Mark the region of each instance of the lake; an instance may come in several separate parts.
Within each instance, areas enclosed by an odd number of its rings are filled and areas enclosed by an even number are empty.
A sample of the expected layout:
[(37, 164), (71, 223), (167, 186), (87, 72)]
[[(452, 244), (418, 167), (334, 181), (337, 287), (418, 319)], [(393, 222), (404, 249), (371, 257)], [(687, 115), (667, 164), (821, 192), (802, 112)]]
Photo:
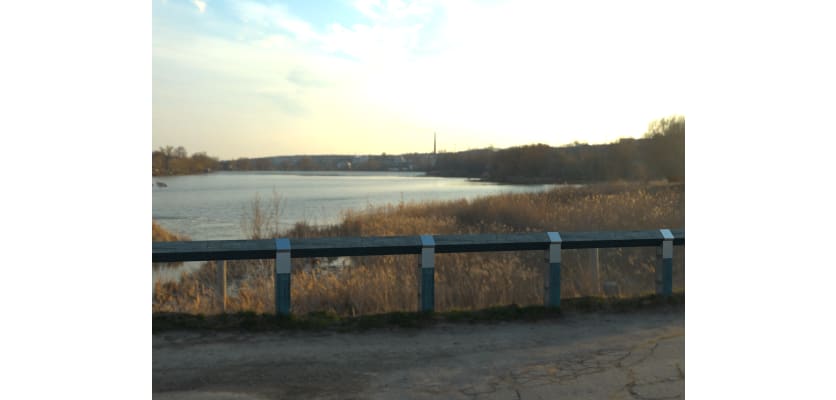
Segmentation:
[[(152, 218), (167, 230), (188, 236), (193, 240), (245, 239), (240, 223), (257, 194), (265, 203), (272, 198), (274, 190), (283, 202), (281, 223), (282, 228), (287, 228), (300, 221), (321, 225), (338, 223), (346, 210), (363, 210), (369, 207), (392, 204), (439, 200), (472, 199), (483, 196), (513, 192), (534, 192), (548, 190), (556, 185), (503, 185), (458, 178), (426, 177), (422, 172), (316, 172), (249, 171), (245, 172), (218, 172), (202, 175), (154, 177), (152, 183)], [(165, 183), (168, 187), (157, 187), (157, 181)]]

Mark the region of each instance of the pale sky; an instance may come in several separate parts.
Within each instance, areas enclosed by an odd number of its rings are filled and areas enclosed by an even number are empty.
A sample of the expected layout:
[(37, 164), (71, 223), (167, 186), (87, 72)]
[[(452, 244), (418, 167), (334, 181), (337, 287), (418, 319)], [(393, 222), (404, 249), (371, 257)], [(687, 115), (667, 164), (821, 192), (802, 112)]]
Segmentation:
[(394, 154), (432, 151), (433, 132), (438, 132), (438, 150), (456, 151), (493, 146), (500, 148), (535, 143), (562, 145), (576, 140), (591, 143), (611, 142), (621, 137), (641, 137), (651, 120), (685, 112), (683, 20), (689, 18), (683, 5), (668, 1), (626, 1), (378, 0), (306, 0), (286, 1), (154, 0), (152, 22), (153, 147), (183, 145), (189, 152), (204, 151), (221, 159), (298, 154)]

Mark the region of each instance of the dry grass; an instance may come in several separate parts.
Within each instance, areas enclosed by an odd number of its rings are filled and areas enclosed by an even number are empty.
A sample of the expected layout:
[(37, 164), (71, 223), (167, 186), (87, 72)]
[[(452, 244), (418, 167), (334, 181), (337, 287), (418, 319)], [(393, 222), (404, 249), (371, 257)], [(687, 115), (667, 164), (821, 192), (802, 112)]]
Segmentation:
[[(188, 241), (191, 239), (185, 235), (179, 235), (168, 231), (161, 226), (155, 221), (152, 220), (152, 242)], [(152, 268), (155, 270), (178, 267), (184, 263), (179, 262), (177, 263), (152, 263)]]
[[(375, 236), (433, 234), (656, 229), (684, 227), (684, 185), (622, 183), (553, 190), (542, 193), (507, 194), (472, 200), (389, 205), (345, 214), (342, 223), (324, 228), (297, 223), (289, 232), (278, 232), (270, 227), (248, 231), (269, 237)], [(325, 311), (347, 316), (417, 310), (417, 256), (382, 256), (339, 259), (345, 266), (336, 269), (323, 266), (336, 260), (293, 259), (292, 311), (301, 314), (316, 311)], [(436, 256), (436, 309), (440, 311), (477, 309), (512, 304), (524, 306), (543, 304), (543, 252), (509, 252), (503, 253), (441, 254)], [(601, 249), (599, 253), (599, 272), (597, 277), (589, 262), (592, 250), (568, 250), (563, 252), (562, 297), (568, 298), (602, 294), (602, 282), (616, 282), (619, 295), (625, 297), (648, 294), (654, 291), (655, 249)], [(274, 311), (273, 262), (267, 260), (229, 262), (227, 312), (244, 311), (269, 313)], [(153, 310), (159, 312), (213, 313), (219, 311), (215, 302), (214, 263), (208, 263), (196, 273), (183, 276), (180, 282), (155, 284)], [(674, 290), (684, 288), (684, 247), (676, 247), (674, 262)], [(263, 207), (271, 218), (280, 201), (275, 195), (271, 204), (259, 201), (254, 206)]]
[(162, 227), (156, 222), (152, 220), (152, 241), (157, 242), (185, 241), (191, 240), (188, 236), (175, 234), (170, 232), (166, 230)]

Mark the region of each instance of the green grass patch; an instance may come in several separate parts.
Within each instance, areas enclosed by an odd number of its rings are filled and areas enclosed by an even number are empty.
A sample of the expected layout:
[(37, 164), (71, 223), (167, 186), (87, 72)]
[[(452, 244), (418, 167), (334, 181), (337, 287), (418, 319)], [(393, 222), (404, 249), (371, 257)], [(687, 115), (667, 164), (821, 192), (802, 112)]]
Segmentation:
[(492, 323), (512, 321), (532, 321), (558, 319), (568, 314), (607, 312), (621, 313), (651, 310), (664, 311), (684, 310), (685, 294), (676, 292), (669, 298), (653, 295), (623, 299), (612, 299), (591, 297), (564, 299), (560, 308), (537, 306), (522, 307), (515, 305), (496, 307), (472, 311), (420, 312), (399, 312), (351, 317), (341, 317), (332, 312), (314, 312), (303, 315), (280, 316), (250, 312), (212, 315), (173, 313), (154, 313), (153, 318), (153, 333), (176, 330), (247, 331), (253, 332), (272, 331), (312, 331), (330, 330), (344, 332), (399, 328), (414, 329), (430, 326), (439, 323)]

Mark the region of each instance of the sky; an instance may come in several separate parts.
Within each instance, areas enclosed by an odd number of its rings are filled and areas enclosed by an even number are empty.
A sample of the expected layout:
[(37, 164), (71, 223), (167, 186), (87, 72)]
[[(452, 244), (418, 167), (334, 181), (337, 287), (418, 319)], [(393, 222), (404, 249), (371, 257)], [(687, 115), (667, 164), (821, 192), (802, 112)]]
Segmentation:
[(190, 153), (200, 151), (225, 159), (298, 154), (396, 154), (432, 151), (433, 133), (438, 135), (438, 151), (456, 151), (493, 146), (499, 148), (538, 143), (556, 146), (574, 142), (607, 143), (623, 137), (642, 137), (652, 119), (685, 114), (683, 21), (687, 11), (677, 2), (474, 0), (358, 0), (284, 1), (154, 0), (152, 10), (152, 146), (184, 146)]

